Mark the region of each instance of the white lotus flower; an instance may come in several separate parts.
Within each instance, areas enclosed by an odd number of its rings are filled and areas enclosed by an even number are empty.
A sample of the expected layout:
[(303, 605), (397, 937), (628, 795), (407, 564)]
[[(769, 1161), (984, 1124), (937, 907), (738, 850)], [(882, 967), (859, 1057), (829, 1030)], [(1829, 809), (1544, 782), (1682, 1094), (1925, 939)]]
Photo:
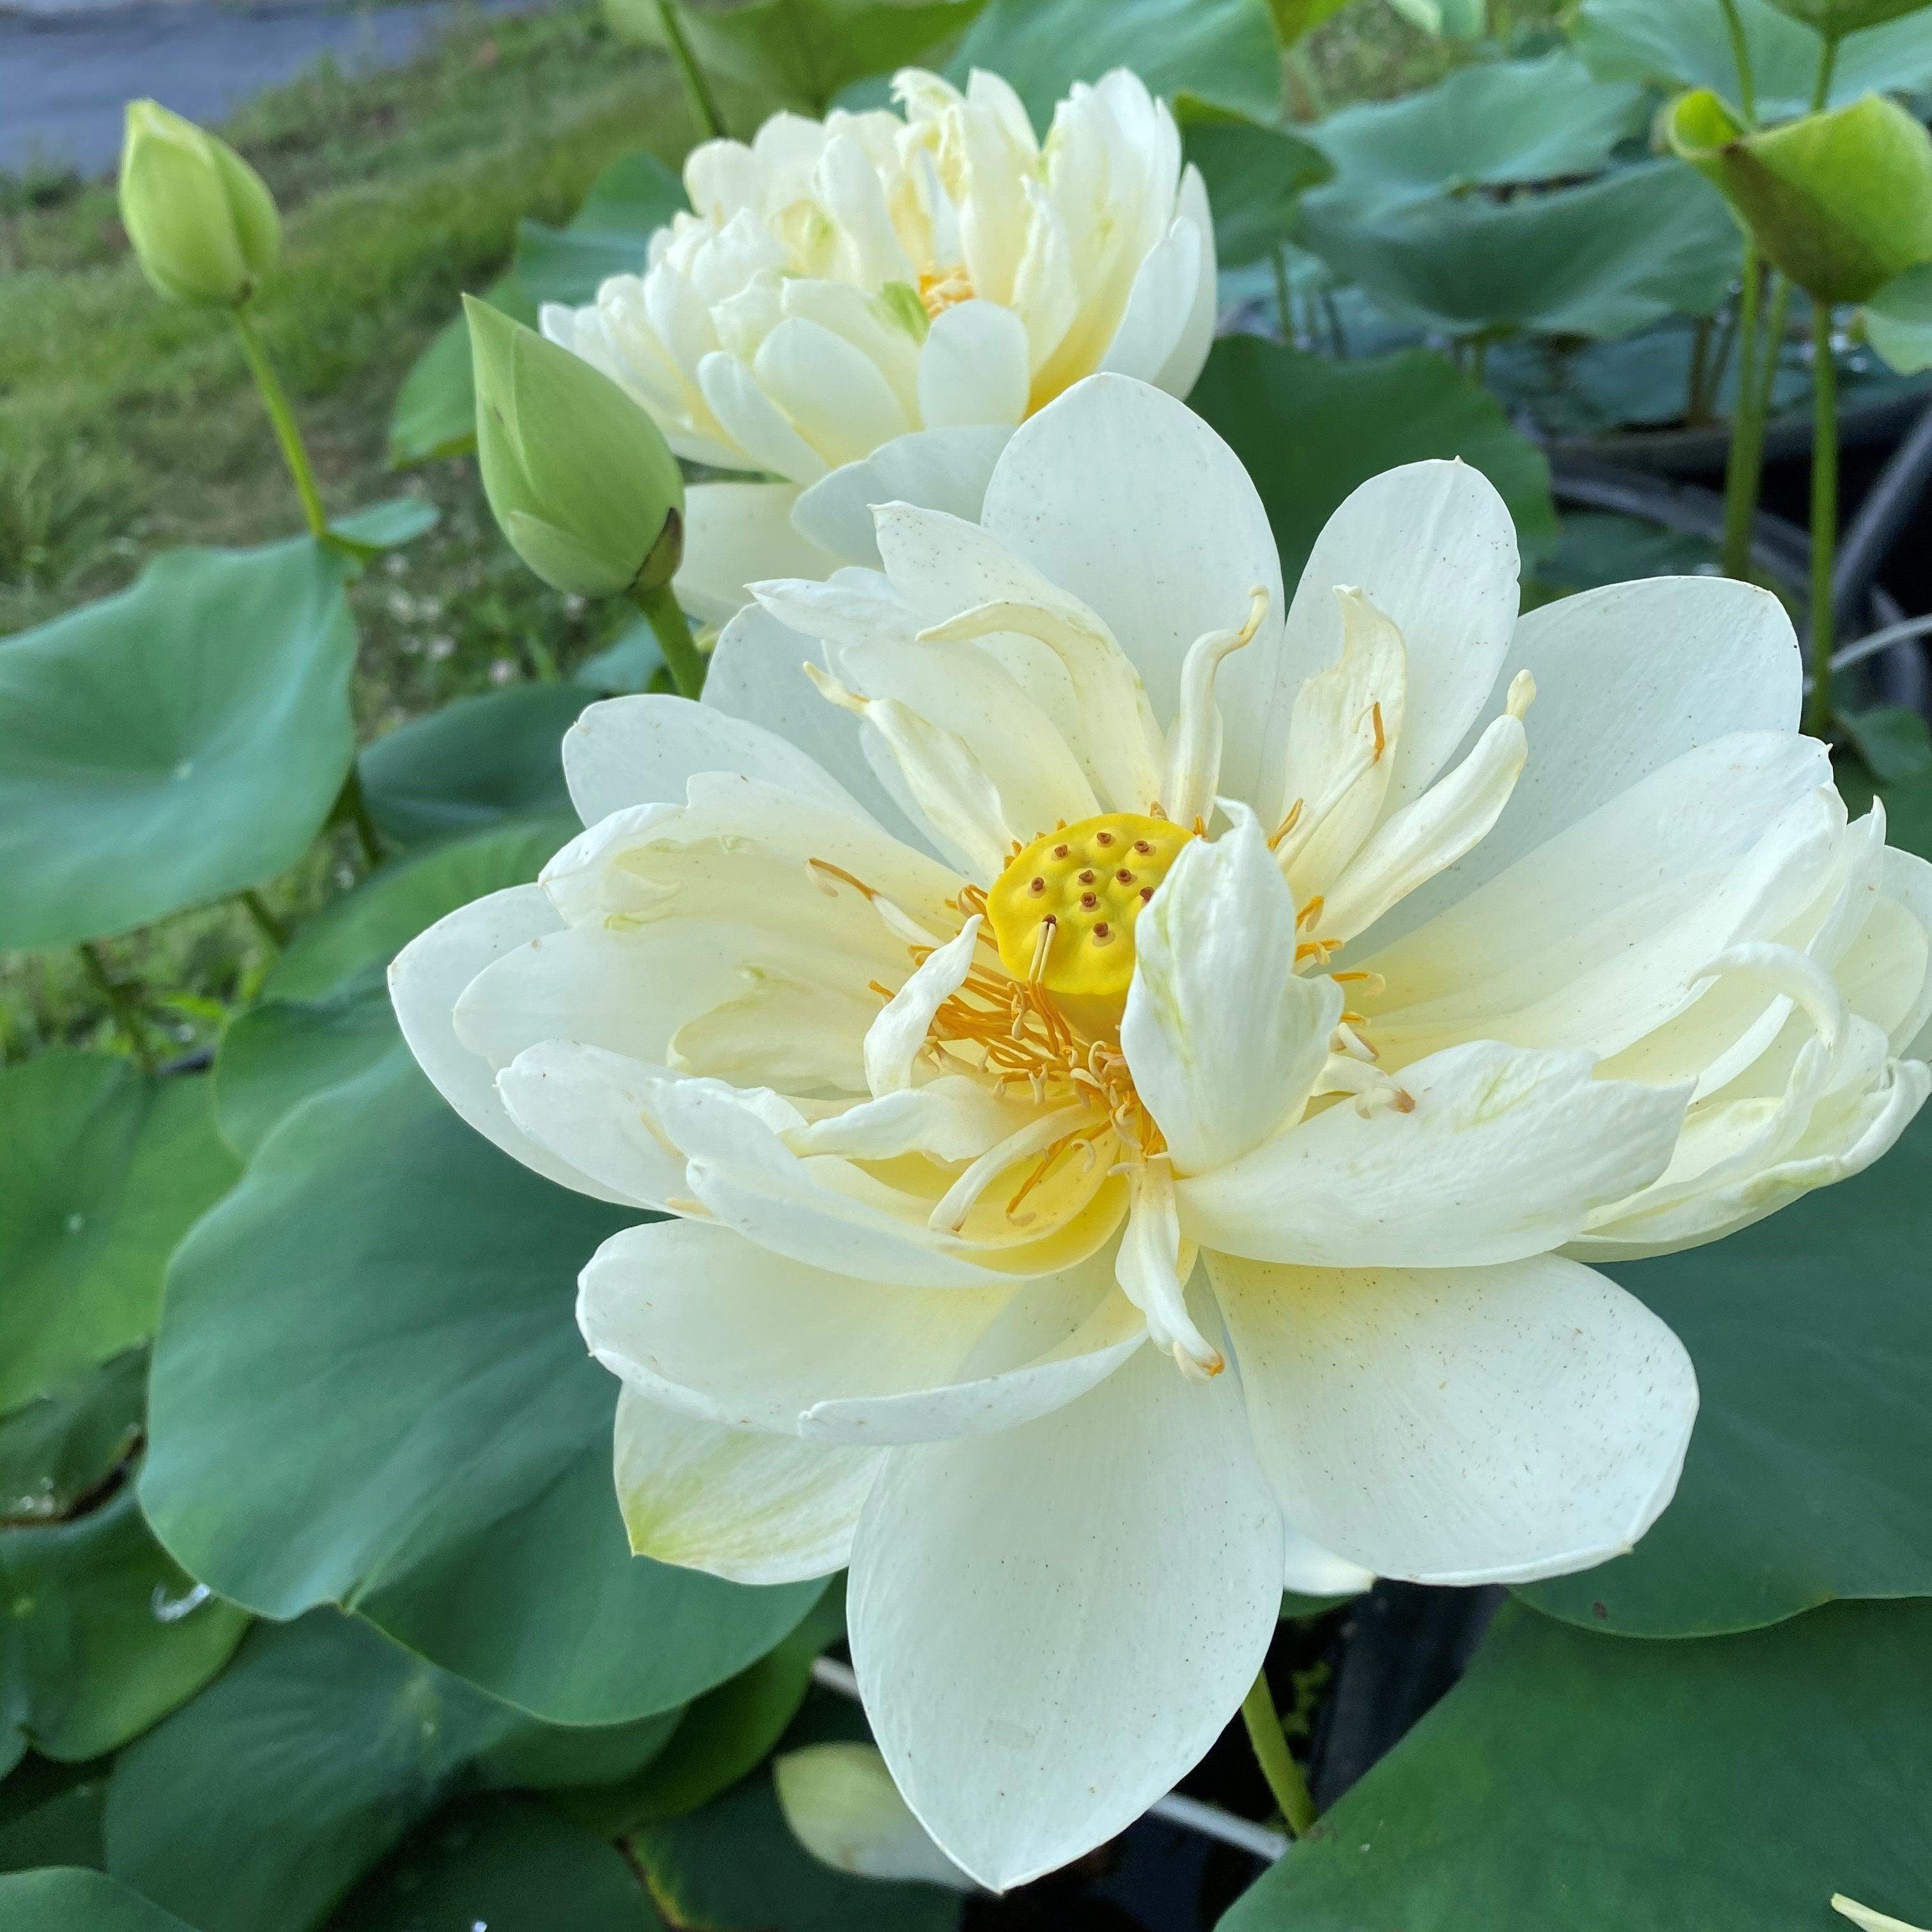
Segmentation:
[(704, 619), (723, 622), (743, 604), (747, 580), (780, 574), (825, 578), (842, 561), (878, 564), (866, 505), (911, 494), (970, 516), (1012, 428), (1087, 374), (1109, 369), (1186, 394), (1210, 349), (1215, 313), (1215, 254), (1208, 197), (1167, 110), (1132, 72), (1118, 69), (1059, 103), (1043, 143), (1012, 89), (994, 74), (974, 72), (964, 94), (936, 74), (908, 69), (893, 83), (902, 112), (833, 112), (821, 122), (783, 112), (766, 120), (752, 144), (714, 140), (692, 151), (683, 170), (691, 208), (651, 238), (646, 272), (609, 278), (590, 305), (544, 307), (543, 331), (610, 374), (653, 415), (678, 454), (706, 465), (778, 480), (700, 484), (690, 490), (680, 598)]
[(826, 1742), (781, 1754), (773, 1762), (773, 1778), (780, 1808), (795, 1837), (819, 1861), (852, 1875), (888, 1880), (921, 1882), (970, 1893), (978, 1888), (941, 1852), (909, 1810), (876, 1748), (860, 1742)]
[(901, 502), (877, 512), (883, 571), (766, 584), (723, 635), (703, 704), (646, 696), (592, 706), (566, 741), (567, 775), (587, 830), (542, 877), (453, 914), (397, 962), (394, 998), (411, 1046), (452, 1103), (500, 1144), (568, 1186), (671, 1215), (608, 1241), (583, 1274), (579, 1318), (597, 1356), (620, 1376), (616, 1480), (635, 1548), (754, 1582), (850, 1569), (850, 1642), (875, 1737), (911, 1809), (953, 1861), (994, 1887), (1052, 1869), (1124, 1826), (1198, 1759), (1238, 1706), (1269, 1645), (1283, 1587), (1335, 1592), (1378, 1574), (1444, 1583), (1534, 1579), (1628, 1549), (1672, 1493), (1696, 1404), (1691, 1364), (1664, 1325), (1577, 1256), (1650, 1252), (1708, 1239), (1875, 1159), (1924, 1098), (1932, 866), (1884, 848), (1880, 813), (1849, 826), (1822, 747), (1798, 736), (1800, 653), (1779, 604), (1750, 586), (1701, 578), (1622, 584), (1517, 616), (1516, 546), (1504, 504), (1476, 470), (1427, 462), (1375, 478), (1334, 514), (1286, 606), (1267, 517), (1238, 460), (1186, 408), (1148, 386), (1104, 374), (1078, 385), (1013, 435), (974, 521)]

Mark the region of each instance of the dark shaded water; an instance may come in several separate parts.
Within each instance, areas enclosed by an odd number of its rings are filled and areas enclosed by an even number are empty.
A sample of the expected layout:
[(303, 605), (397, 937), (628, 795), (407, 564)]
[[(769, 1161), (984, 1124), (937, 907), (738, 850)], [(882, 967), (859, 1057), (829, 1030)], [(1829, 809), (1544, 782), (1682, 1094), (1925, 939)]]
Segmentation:
[(141, 0), (102, 4), (88, 0), (0, 0), (0, 170), (17, 171), (34, 164), (75, 167), (90, 176), (110, 171), (118, 154), (125, 100), (145, 94), (200, 122), (219, 122), (253, 94), (286, 80), (326, 54), (348, 71), (366, 70), (404, 62), (443, 23), (467, 16), (536, 10), (549, 0), (412, 0), (383, 8), (345, 7), (339, 0), (262, 0), (236, 5), (223, 0)]

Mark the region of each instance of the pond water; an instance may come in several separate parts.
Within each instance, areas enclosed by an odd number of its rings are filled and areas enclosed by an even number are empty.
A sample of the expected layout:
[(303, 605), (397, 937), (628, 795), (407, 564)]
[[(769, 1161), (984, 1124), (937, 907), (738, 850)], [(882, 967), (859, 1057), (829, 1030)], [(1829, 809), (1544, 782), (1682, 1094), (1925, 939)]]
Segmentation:
[(144, 94), (197, 122), (218, 122), (254, 93), (286, 80), (326, 54), (350, 72), (394, 64), (410, 58), (439, 27), (453, 19), (536, 10), (549, 0), (412, 0), (378, 8), (348, 6), (328, 0), (0, 0), (0, 169), (17, 171), (31, 165), (72, 166), (89, 175), (110, 172), (118, 152), (125, 100)]

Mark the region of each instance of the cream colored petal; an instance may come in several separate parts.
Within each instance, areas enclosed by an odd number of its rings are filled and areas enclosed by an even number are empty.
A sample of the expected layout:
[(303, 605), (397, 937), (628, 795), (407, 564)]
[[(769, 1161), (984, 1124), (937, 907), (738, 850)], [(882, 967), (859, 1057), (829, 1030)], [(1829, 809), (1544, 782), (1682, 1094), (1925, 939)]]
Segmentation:
[(971, 521), (977, 520), (993, 467), (1012, 433), (1009, 425), (982, 424), (919, 430), (885, 443), (862, 460), (843, 465), (802, 493), (794, 514), (796, 526), (807, 540), (848, 563), (882, 568), (873, 522), (874, 507), (894, 501), (912, 503)]
[(1120, 1034), (1138, 1094), (1160, 1126), (1178, 1174), (1203, 1172), (1244, 1154), (1300, 1113), (1328, 1057), (1330, 1039), (1342, 1008), (1342, 989), (1328, 977), (1296, 975), (1297, 909), (1251, 812), (1235, 806), (1233, 829), (1212, 844), (1197, 840), (1186, 846), (1136, 925), (1136, 962)]
[(900, 1796), (880, 1754), (869, 1743), (814, 1744), (781, 1754), (773, 1760), (773, 1778), (781, 1809), (794, 1835), (812, 1855), (832, 1868), (865, 1878), (927, 1883), (966, 1892), (978, 1889), (974, 1882), (940, 1851)]
[(711, 656), (702, 703), (757, 724), (798, 746), (863, 806), (872, 819), (902, 839), (917, 838), (909, 821), (875, 776), (861, 746), (857, 719), (825, 700), (804, 672), (804, 664), (822, 661), (818, 646), (754, 605), (742, 611), (727, 626)]
[(857, 1519), (883, 1460), (882, 1452), (802, 1442), (794, 1438), (731, 1429), (672, 1412), (627, 1387), (619, 1393), (614, 1467), (620, 1506), (633, 1553), (746, 1583), (766, 1585), (831, 1575), (848, 1563)]
[(974, 964), (982, 920), (976, 914), (968, 918), (957, 934), (928, 956), (888, 1000), (868, 1031), (864, 1047), (868, 1084), (874, 1096), (882, 1096), (910, 1087), (915, 1065), (940, 1006), (957, 991)]
[(1534, 756), (1508, 812), (1483, 843), (1405, 911), (1417, 921), (1448, 906), (1564, 830), (1686, 753), (1742, 731), (1792, 732), (1798, 723), (1801, 653), (1790, 619), (1777, 598), (1760, 587), (1717, 577), (1649, 578), (1590, 590), (1523, 614), (1516, 628), (1484, 712), (1499, 709), (1512, 679), (1527, 669), (1537, 684)]
[(1698, 1404), (1694, 1371), (1682, 1345), (1636, 1298), (1577, 1263), (1545, 1255), (1498, 1267), (1438, 1270), (1336, 1271), (1278, 1268), (1215, 1256), (1210, 1266), (1237, 1353), (1258, 1451), (1290, 1520), (1322, 1544), (1379, 1574), (1436, 1584), (1517, 1582), (1582, 1569), (1632, 1547), (1673, 1494)]
[(1275, 657), (1282, 606), (1279, 556), (1263, 506), (1238, 458), (1203, 421), (1169, 395), (1122, 376), (1101, 374), (1078, 383), (1017, 430), (988, 484), (981, 518), (988, 533), (1060, 590), (1098, 614), (1141, 674), (1159, 718), (1174, 716), (1187, 649), (1202, 632), (1240, 623), (1252, 587), (1266, 591), (1270, 604), (1253, 643), (1226, 666), (1220, 692), (1228, 734), (1222, 788), (1234, 796), (1251, 797), (1256, 747), (1239, 712), (1245, 662)]
[(1668, 1164), (1683, 1117), (1689, 1088), (1657, 1090), (1594, 1078), (1588, 1054), (1528, 1052), (1478, 1041), (1407, 1067), (1399, 1078), (1412, 1108), (1377, 1104), (1366, 1114), (1347, 1100), (1277, 1135), (1236, 1162), (1178, 1183), (1182, 1232), (1204, 1247), (1255, 1258), (1333, 1267), (1466, 1267), (1519, 1258), (1555, 1247), (1579, 1233), (1590, 1210), (1647, 1184)]
[(560, 938), (562, 924), (540, 888), (528, 886), (501, 890), (458, 909), (410, 942), (388, 969), (390, 993), (404, 1040), (425, 1073), (462, 1118), (500, 1148), (550, 1180), (604, 1199), (621, 1199), (518, 1129), (496, 1093), (491, 1061), (460, 1036), (455, 1017), (458, 1004), (479, 976), (498, 960), (522, 952), (536, 940)]
[(981, 299), (956, 304), (934, 319), (920, 353), (917, 381), (920, 418), (926, 429), (980, 424), (1011, 427), (1022, 419), (1027, 410), (1030, 376), (1025, 326), (1012, 310)]
[(1385, 808), (1393, 809), (1426, 788), (1475, 721), (1484, 714), (1516, 619), (1518, 558), (1514, 526), (1502, 497), (1480, 472), (1459, 461), (1427, 461), (1388, 470), (1359, 486), (1331, 516), (1310, 556), (1288, 614), (1280, 652), (1272, 662), (1255, 654), (1230, 666), (1229, 718), (1241, 717), (1261, 785), (1256, 800), (1264, 821), (1277, 823), (1291, 795), (1273, 789), (1282, 782), (1288, 722), (1300, 681), (1337, 660), (1342, 647), (1342, 618), (1333, 594), (1336, 585), (1356, 586), (1400, 631), (1406, 648), (1407, 679), (1403, 730), (1395, 744)]
[(706, 356), (698, 366), (698, 379), (705, 399), (724, 431), (743, 452), (750, 465), (771, 472), (795, 485), (810, 484), (826, 473), (831, 466), (799, 431), (762, 387), (751, 368), (736, 357), (720, 350)]
[(903, 404), (876, 364), (843, 337), (802, 316), (788, 316), (760, 344), (751, 368), (758, 384), (830, 466), (853, 461), (915, 428)]
[(1124, 314), (1099, 364), (1101, 369), (1153, 384), (1172, 362), (1192, 322), (1202, 278), (1204, 242), (1202, 232), (1192, 220), (1177, 219), (1137, 268)]
[(682, 802), (690, 778), (704, 772), (734, 772), (794, 794), (816, 806), (864, 817), (857, 802), (806, 754), (776, 734), (716, 708), (664, 694), (640, 694), (607, 700), (589, 706), (564, 737), (562, 759), (573, 804), (586, 826), (616, 812), (649, 803)]
[(1192, 224), (1202, 239), (1198, 264), (1198, 281), (1192, 293), (1190, 314), (1166, 364), (1153, 379), (1158, 386), (1175, 397), (1185, 398), (1190, 392), (1211, 350), (1217, 313), (1217, 269), (1212, 218), (1205, 187), (1198, 169), (1190, 164), (1183, 173), (1178, 204), (1178, 218)]
[(1066, 1863), (1126, 1827), (1198, 1761), (1240, 1706), (1274, 1634), (1284, 1568), (1281, 1519), (1254, 1458), (1233, 1376), (1190, 1384), (1154, 1351), (1142, 1349), (1084, 1397), (1019, 1428), (893, 1453), (854, 1543), (848, 1618), (854, 1662), (876, 1738), (910, 1807), (951, 1858), (989, 1886), (1013, 1886)]
[(705, 623), (725, 625), (750, 600), (748, 583), (777, 575), (820, 578), (830, 575), (838, 560), (800, 534), (791, 518), (800, 493), (791, 484), (715, 482), (693, 484), (686, 490), (684, 555), (673, 586), (681, 607)]

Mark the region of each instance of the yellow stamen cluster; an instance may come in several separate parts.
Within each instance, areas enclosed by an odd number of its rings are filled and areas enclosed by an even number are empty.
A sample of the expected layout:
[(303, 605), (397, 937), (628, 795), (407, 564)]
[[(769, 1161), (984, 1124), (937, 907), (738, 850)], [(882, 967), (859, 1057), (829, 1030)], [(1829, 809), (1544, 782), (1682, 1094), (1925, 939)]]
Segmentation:
[(1088, 819), (1043, 835), (1015, 854), (988, 895), (987, 914), (1003, 963), (1016, 980), (1035, 982), (1048, 992), (1076, 998), (1109, 999), (1125, 995), (1135, 964), (1134, 928), (1141, 911), (1192, 833), (1161, 817), (1118, 812)]
[(929, 268), (920, 273), (916, 292), (929, 318), (935, 319), (950, 308), (973, 298), (976, 291), (964, 267), (956, 265), (939, 268)]

